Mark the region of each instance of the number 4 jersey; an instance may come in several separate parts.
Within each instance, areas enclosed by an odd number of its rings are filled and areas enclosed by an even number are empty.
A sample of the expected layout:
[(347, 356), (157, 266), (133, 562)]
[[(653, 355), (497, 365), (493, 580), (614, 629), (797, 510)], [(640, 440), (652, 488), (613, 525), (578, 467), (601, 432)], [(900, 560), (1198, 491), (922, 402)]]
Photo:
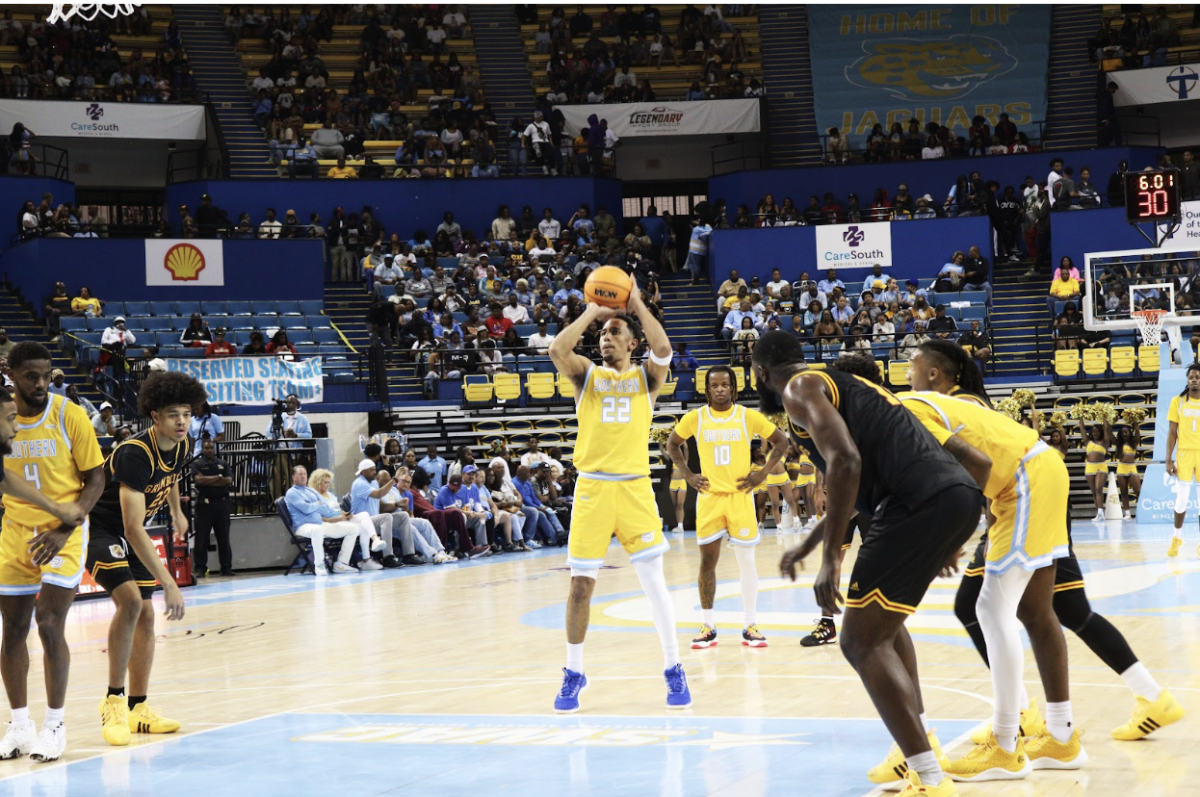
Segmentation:
[(591, 366), (576, 406), (579, 430), (573, 461), (580, 474), (590, 473), (626, 476), (649, 476), (649, 436), (653, 407), (645, 371), (641, 365), (622, 373), (602, 366)]
[[(84, 409), (61, 396), (50, 394), (44, 411), (37, 417), (17, 417), (18, 431), (12, 445), (13, 453), (5, 458), (4, 463), (8, 478), (24, 479), (32, 484), (51, 501), (65, 503), (77, 501), (83, 488), (82, 474), (103, 464), (104, 460), (93, 428)], [(51, 514), (6, 494), (3, 498), (6, 520), (26, 528), (56, 527), (61, 524)]]

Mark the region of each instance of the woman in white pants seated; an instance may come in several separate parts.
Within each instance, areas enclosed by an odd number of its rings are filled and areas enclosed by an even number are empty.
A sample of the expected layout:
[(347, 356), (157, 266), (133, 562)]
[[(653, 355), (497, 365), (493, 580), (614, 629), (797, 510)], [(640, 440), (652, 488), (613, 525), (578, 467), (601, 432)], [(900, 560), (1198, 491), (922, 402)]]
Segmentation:
[[(400, 467), (396, 471), (391, 490), (381, 499), (381, 505), (396, 506), (408, 513), (414, 547), (418, 555), (435, 564), (457, 561), (456, 557), (446, 551), (433, 526), (428, 520), (415, 517), (409, 491), (411, 487), (411, 475), (406, 467)], [(380, 473), (384, 472), (387, 468), (381, 468)]]
[[(328, 530), (321, 529), (321, 537), (342, 537), (343, 543), (338, 559), (333, 568), (333, 572), (347, 572), (347, 569), (339, 569), (338, 563), (344, 562), (349, 570), (349, 560), (352, 553), (355, 539), (359, 543), (362, 559), (358, 570), (365, 571), (382, 570), (383, 566), (371, 558), (371, 552), (384, 549), (385, 544), (375, 533), (375, 527), (368, 515), (361, 513), (355, 515), (344, 513), (346, 522), (354, 526), (353, 537), (346, 535), (330, 534)], [(311, 486), (329, 511), (342, 513), (339, 500), (332, 490), (333, 477), (331, 472), (325, 469), (315, 469), (311, 477)], [(315, 537), (313, 541), (315, 552), (317, 542)], [(325, 526), (331, 525), (327, 520)]]

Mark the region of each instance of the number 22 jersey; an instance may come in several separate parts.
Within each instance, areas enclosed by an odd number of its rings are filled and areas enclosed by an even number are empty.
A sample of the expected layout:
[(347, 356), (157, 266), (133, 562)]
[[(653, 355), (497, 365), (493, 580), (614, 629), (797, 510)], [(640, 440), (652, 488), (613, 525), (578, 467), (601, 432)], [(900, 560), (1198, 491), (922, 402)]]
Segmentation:
[(653, 407), (645, 367), (638, 366), (622, 373), (606, 367), (594, 365), (589, 369), (576, 406), (579, 430), (573, 461), (580, 474), (594, 473), (616, 476), (648, 477), (650, 473), (649, 456), (649, 436)]

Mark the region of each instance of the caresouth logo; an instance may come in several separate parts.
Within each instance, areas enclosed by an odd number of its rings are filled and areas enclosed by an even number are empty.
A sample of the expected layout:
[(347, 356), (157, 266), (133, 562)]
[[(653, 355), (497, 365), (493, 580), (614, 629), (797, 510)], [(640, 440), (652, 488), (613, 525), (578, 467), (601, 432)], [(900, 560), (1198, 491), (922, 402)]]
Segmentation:
[(685, 112), (667, 107), (658, 107), (647, 110), (637, 110), (632, 112), (629, 117), (629, 126), (643, 134), (651, 132), (655, 133), (674, 132), (681, 128), (685, 116)]
[(866, 233), (857, 226), (851, 226), (842, 235), (843, 240), (849, 247), (856, 247), (860, 246), (866, 237)]
[(112, 123), (104, 124), (100, 122), (104, 115), (104, 107), (99, 103), (90, 103), (84, 110), (84, 114), (91, 122), (72, 122), (70, 126), (72, 131), (79, 133), (87, 133), (105, 137), (120, 133), (119, 125)]
[(199, 279), (200, 272), (204, 270), (206, 263), (204, 255), (195, 245), (188, 243), (175, 245), (168, 250), (163, 260), (163, 265), (171, 274), (173, 279), (179, 281), (195, 281)]

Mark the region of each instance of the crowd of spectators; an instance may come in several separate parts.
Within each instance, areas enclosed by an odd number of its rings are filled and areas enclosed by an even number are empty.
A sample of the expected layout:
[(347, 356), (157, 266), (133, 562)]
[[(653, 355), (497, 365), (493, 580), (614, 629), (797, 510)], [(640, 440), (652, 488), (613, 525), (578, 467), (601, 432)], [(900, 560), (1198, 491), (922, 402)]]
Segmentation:
[(15, 230), (22, 241), (37, 237), (68, 238), (95, 238), (108, 236), (109, 224), (105, 210), (95, 204), (82, 207), (65, 203), (55, 204), (53, 194), (46, 191), (39, 202), (27, 200), (19, 213)]
[(1123, 14), (1120, 28), (1114, 27), (1115, 17), (1109, 16), (1102, 19), (1100, 28), (1088, 43), (1090, 56), (1093, 61), (1110, 62), (1115, 58), (1123, 69), (1166, 65), (1168, 48), (1179, 46), (1181, 42), (1178, 23), (1169, 16), (1165, 6), (1160, 6), (1154, 11), (1153, 18), (1148, 17), (1144, 10), (1137, 12), (1136, 20), (1133, 12)]
[(1026, 133), (1020, 131), (1007, 113), (999, 113), (993, 129), (987, 118), (976, 114), (965, 135), (956, 135), (947, 127), (931, 121), (922, 126), (916, 118), (909, 118), (907, 125), (897, 120), (887, 129), (877, 122), (863, 140), (861, 147), (854, 147), (847, 133), (835, 127), (827, 129), (825, 161), (832, 164), (843, 164), (859, 158), (868, 163), (928, 160), (952, 158), (998, 156), (1039, 151), (1040, 135), (1032, 143)]
[[(709, 4), (702, 10), (686, 4), (675, 25), (665, 22), (659, 9), (649, 4), (636, 11), (630, 5), (620, 14), (613, 5), (602, 11), (597, 7), (578, 6), (573, 16), (560, 6), (554, 8), (548, 21), (539, 21), (536, 6), (518, 7), (518, 17), (523, 24), (540, 24), (534, 36), (535, 48), (539, 55), (550, 55), (545, 71), (551, 87), (544, 97), (554, 104), (649, 102), (664, 99), (698, 100), (765, 96), (765, 89), (755, 77), (748, 80), (741, 64), (747, 61), (747, 48), (742, 32), (724, 19), (726, 14), (739, 16), (753, 12), (751, 7)], [(638, 69), (658, 68), (666, 65), (687, 66), (691, 85), (683, 95), (666, 97), (655, 91), (645, 71), (639, 78)], [(596, 19), (587, 11), (599, 12)]]
[(14, 64), (7, 74), (0, 71), (0, 97), (19, 99), (46, 99), (156, 103), (197, 101), (197, 88), (175, 20), (171, 21), (154, 48), (120, 46), (115, 39), (125, 36), (144, 37), (151, 34), (152, 19), (147, 6), (138, 6), (129, 14), (110, 19), (103, 14), (88, 22), (78, 15), (52, 24), (42, 19), (22, 22), (7, 8), (0, 23), (0, 45), (15, 45), (21, 64)]

